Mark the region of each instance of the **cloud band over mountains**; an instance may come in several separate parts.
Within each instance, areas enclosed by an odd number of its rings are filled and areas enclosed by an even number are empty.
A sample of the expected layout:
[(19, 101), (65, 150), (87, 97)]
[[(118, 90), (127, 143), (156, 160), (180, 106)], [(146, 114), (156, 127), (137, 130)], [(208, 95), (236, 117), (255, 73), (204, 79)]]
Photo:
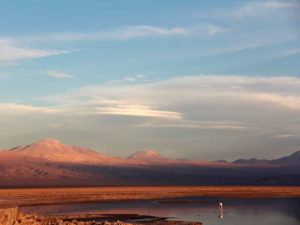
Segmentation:
[[(138, 130), (145, 132), (157, 131), (162, 134), (169, 131), (170, 138), (173, 134), (182, 130), (188, 131), (189, 137), (184, 135), (175, 137), (181, 141), (190, 140), (191, 137), (196, 137), (206, 132), (216, 132), (217, 137), (220, 132), (226, 135), (231, 135), (231, 139), (236, 139), (236, 146), (243, 147), (243, 143), (239, 140), (242, 134), (252, 137), (257, 141), (264, 139), (274, 142), (275, 138), (296, 139), (300, 134), (299, 126), (300, 100), (300, 79), (295, 77), (263, 77), (237, 76), (200, 75), (194, 76), (177, 77), (158, 81), (141, 81), (134, 83), (111, 83), (100, 85), (87, 86), (79, 89), (51, 96), (45, 96), (38, 99), (39, 104), (5, 103), (0, 104), (0, 113), (2, 121), (19, 121), (25, 114), (27, 123), (21, 122), (14, 125), (16, 131), (25, 130), (18, 127), (27, 126), (28, 130), (35, 128), (42, 131), (55, 129), (46, 122), (56, 120), (59, 128), (79, 129), (81, 121), (102, 121), (104, 127), (109, 128), (105, 132), (108, 138), (112, 138), (114, 129), (118, 126), (122, 129), (128, 128), (128, 134), (134, 135)], [(86, 123), (83, 128), (97, 133), (92, 124)], [(212, 145), (216, 148), (216, 143), (211, 144), (207, 140), (201, 148), (208, 148)], [(219, 140), (218, 148), (222, 147), (222, 142), (226, 141), (226, 137)], [(156, 137), (153, 143), (162, 141), (163, 137)], [(38, 124), (34, 119), (40, 118)]]
[[(146, 3), (124, 4), (120, 8), (118, 0), (107, 3), (96, 1), (90, 4), (61, 2), (57, 0), (40, 3), (30, 1), (25, 4), (5, 2), (0, 10), (0, 96), (0, 148), (28, 143), (50, 136), (71, 144), (85, 146), (118, 155), (126, 155), (130, 152), (147, 148), (156, 149), (173, 158), (226, 159), (256, 157), (265, 158), (271, 154), (275, 157), (289, 154), (300, 149), (300, 126), (299, 30), (299, 0), (236, 1), (212, 3), (199, 1), (175, 1), (169, 4), (164, 1), (150, 1)], [(10, 20), (11, 15), (19, 15)]]

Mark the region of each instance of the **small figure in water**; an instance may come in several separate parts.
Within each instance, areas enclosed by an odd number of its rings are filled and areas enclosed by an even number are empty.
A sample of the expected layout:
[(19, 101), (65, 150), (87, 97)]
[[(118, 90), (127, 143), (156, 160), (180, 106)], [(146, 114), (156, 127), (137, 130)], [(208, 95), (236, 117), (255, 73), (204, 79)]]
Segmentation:
[(220, 210), (219, 218), (222, 219), (224, 217), (223, 210), (223, 203), (221, 202), (219, 202), (219, 206)]

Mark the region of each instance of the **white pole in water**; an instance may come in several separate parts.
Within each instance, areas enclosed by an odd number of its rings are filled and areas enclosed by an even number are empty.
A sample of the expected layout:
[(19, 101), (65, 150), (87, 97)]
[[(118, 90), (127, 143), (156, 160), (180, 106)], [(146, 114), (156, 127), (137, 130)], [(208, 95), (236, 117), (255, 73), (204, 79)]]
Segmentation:
[(222, 219), (224, 217), (223, 210), (223, 203), (221, 202), (219, 202), (219, 206), (220, 210), (219, 218)]

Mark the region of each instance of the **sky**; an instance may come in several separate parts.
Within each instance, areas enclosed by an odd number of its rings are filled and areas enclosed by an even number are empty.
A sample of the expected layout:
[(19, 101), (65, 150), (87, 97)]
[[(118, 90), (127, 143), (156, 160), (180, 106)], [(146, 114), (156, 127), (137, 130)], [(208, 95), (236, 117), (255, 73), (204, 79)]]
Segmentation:
[(114, 0), (106, 1), (88, 0), (84, 1), (36, 0), (18, 1), (0, 0), (0, 150), (51, 137), (68, 144), (88, 147), (107, 154), (124, 157), (138, 150), (153, 149), (171, 158), (181, 158), (206, 160), (248, 158), (276, 158), (292, 153), (300, 148), (300, 1), (294, 0), (241, 1), (223, 0), (200, 1), (196, 0), (167, 0), (163, 1), (143, 0)]

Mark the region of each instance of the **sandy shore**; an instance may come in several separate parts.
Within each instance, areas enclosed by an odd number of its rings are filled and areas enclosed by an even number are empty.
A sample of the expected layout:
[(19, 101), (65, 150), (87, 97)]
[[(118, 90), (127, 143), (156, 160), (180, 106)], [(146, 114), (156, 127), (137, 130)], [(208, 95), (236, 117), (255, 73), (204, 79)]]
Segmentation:
[[(37, 188), (15, 189), (0, 189), (0, 208), (14, 207), (0, 210), (3, 215), (0, 220), (1, 225), (57, 225), (137, 225), (141, 225), (145, 224), (152, 225), (201, 225), (201, 223), (194, 223), (182, 221), (170, 221), (165, 218), (154, 217), (145, 215), (125, 214), (104, 215), (98, 214), (49, 216), (33, 215), (24, 215), (17, 210), (16, 206), (44, 205), (51, 204), (59, 204), (89, 202), (120, 201), (159, 199), (162, 201), (175, 201), (170, 198), (183, 197), (199, 197), (246, 198), (273, 198), (300, 197), (300, 187), (263, 187), (243, 186), (239, 187), (235, 186), (227, 186), (207, 187), (201, 186), (187, 187), (174, 186), (170, 187), (107, 187), (73, 188)], [(3, 222), (9, 218), (10, 223)]]
[[(173, 221), (166, 218), (134, 214), (84, 214), (66, 215), (48, 216), (44, 216), (33, 214), (25, 215), (16, 211), (17, 208), (5, 209), (11, 213), (7, 214), (0, 214), (0, 224), (3, 225), (202, 225), (202, 223), (197, 222)], [(12, 215), (11, 212), (16, 212)]]
[(240, 198), (270, 198), (293, 197), (300, 197), (300, 187), (280, 187), (266, 186), (262, 187), (244, 186), (218, 186), (214, 187), (204, 186), (185, 187), (179, 186), (173, 186), (171, 187), (107, 187), (73, 188), (38, 188), (16, 189), (0, 189), (0, 207), (9, 206), (24, 206), (46, 204), (58, 204), (71, 203), (90, 202), (113, 201), (148, 200), (146, 199), (164, 199), (178, 197), (217, 197)]

